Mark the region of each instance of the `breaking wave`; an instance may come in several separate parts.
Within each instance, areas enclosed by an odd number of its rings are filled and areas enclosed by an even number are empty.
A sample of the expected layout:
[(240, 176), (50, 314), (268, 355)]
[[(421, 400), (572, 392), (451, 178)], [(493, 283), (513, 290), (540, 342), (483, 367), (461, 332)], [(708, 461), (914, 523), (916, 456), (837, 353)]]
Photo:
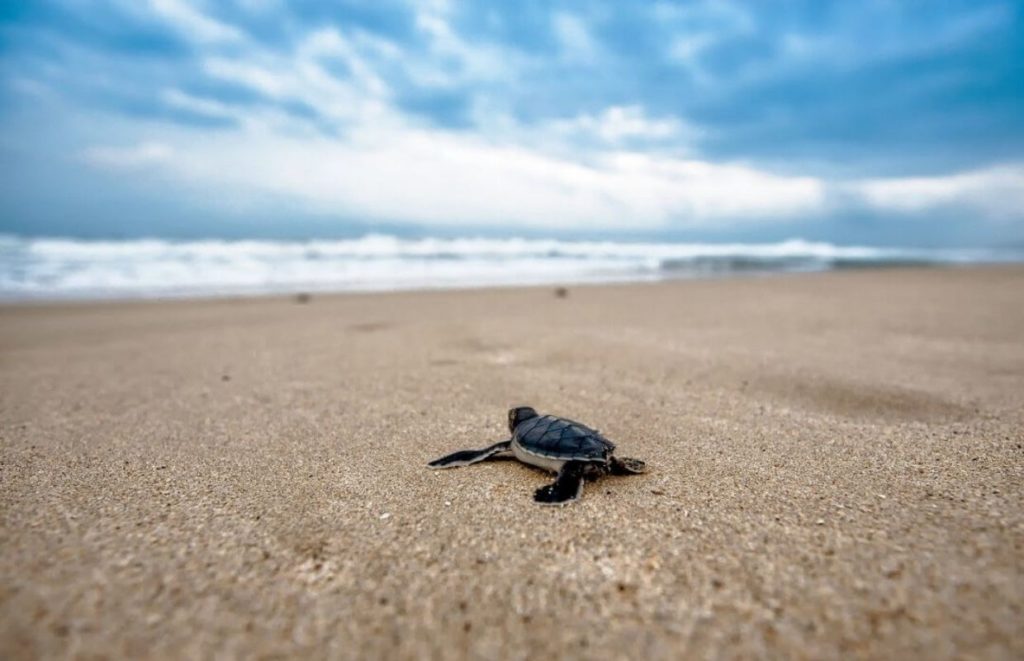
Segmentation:
[(173, 241), (156, 239), (106, 241), (0, 236), (0, 297), (6, 300), (124, 298), (237, 295), (310, 291), (361, 291), (649, 280), (757, 273), (800, 272), (879, 266), (956, 264), (1019, 261), (1021, 256), (985, 251), (940, 251), (851, 247), (799, 240), (759, 244), (649, 243), (470, 238), (435, 238), (405, 239), (379, 234), (354, 239), (295, 241), (236, 240)]

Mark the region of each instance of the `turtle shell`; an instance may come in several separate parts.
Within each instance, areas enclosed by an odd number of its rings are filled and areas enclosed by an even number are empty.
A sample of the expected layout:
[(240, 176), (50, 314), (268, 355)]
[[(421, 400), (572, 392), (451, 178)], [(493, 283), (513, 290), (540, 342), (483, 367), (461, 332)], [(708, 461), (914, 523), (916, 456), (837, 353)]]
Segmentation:
[(559, 460), (567, 460), (605, 462), (615, 449), (614, 444), (602, 436), (599, 432), (580, 423), (550, 415), (542, 415), (525, 420), (515, 427), (513, 438), (523, 449), (532, 454)]

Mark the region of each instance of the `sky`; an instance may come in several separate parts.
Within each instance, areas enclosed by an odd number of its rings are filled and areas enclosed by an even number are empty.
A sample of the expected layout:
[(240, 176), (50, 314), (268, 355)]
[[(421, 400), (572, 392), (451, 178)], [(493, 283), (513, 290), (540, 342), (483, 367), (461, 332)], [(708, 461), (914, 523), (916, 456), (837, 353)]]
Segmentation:
[(517, 2), (246, 0), (5, 0), (0, 11), (0, 233), (82, 237), (333, 237), (375, 232), (403, 234), (769, 241), (793, 237), (869, 245), (1021, 247), (1024, 238), (1024, 3), (992, 0), (882, 1)]

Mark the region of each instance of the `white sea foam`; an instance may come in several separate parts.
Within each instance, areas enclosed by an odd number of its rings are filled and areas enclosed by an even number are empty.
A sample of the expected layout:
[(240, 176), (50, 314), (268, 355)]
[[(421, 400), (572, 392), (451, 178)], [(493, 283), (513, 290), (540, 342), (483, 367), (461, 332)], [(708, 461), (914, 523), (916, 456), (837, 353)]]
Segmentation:
[(351, 291), (646, 280), (748, 272), (806, 271), (869, 265), (968, 263), (1020, 258), (983, 251), (935, 251), (849, 247), (799, 240), (762, 244), (637, 243), (522, 239), (442, 238), (403, 239), (391, 236), (371, 235), (356, 239), (296, 241), (236, 240), (171, 241), (158, 239), (107, 241), (0, 236), (0, 299), (66, 298), (123, 298), (224, 295), (306, 291)]

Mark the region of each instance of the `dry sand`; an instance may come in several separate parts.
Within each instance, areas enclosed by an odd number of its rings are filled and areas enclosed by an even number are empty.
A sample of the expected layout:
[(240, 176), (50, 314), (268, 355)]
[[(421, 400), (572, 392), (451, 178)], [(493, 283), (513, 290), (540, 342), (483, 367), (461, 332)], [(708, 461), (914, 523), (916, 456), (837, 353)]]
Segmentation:
[[(234, 657), (302, 655), (357, 658), (724, 657), (1022, 657), (1024, 640), (1024, 268), (869, 272), (645, 285), (577, 287), (558, 299), (551, 288), (314, 297), (307, 305), (289, 299), (0, 307), (0, 418), (0, 657)], [(447, 471), (428, 471), (423, 464), (442, 454), (503, 439), (506, 407), (521, 403), (588, 422), (653, 468), (646, 476), (609, 478), (587, 485), (582, 501), (563, 509), (537, 507), (530, 496), (549, 476), (507, 460)]]

